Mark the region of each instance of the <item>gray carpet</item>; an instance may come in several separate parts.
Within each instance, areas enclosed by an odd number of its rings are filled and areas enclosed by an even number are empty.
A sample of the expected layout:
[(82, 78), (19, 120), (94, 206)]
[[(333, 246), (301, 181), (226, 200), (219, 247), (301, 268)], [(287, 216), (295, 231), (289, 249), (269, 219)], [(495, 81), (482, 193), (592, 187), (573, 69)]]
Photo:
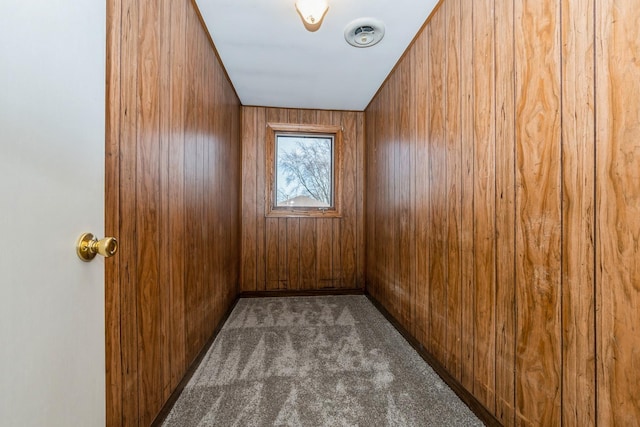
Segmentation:
[(165, 421), (164, 426), (463, 426), (479, 426), (483, 425), (363, 295), (284, 298), (241, 299)]

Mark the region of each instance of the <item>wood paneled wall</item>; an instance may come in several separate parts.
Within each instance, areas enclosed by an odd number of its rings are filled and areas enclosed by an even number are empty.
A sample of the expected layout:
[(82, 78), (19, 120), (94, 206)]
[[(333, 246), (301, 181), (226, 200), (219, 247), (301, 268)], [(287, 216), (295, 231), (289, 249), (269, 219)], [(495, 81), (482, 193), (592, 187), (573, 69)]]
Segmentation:
[(367, 219), (366, 288), (468, 390), (505, 425), (638, 425), (640, 405), (637, 393), (640, 382), (640, 244), (640, 62), (640, 9), (631, 1), (558, 0), (444, 0), (366, 110)]
[[(241, 290), (245, 292), (268, 291), (304, 291), (315, 290), (360, 289), (364, 287), (364, 112), (302, 110), (254, 107), (242, 107), (242, 227)], [(342, 214), (340, 218), (294, 217), (282, 218), (265, 217), (265, 180), (267, 176), (265, 153), (267, 123), (282, 123), (339, 126), (343, 128)]]
[(600, 0), (596, 2), (596, 126), (596, 267), (595, 271), (597, 319), (597, 414), (601, 425), (637, 425), (640, 421), (640, 400), (638, 396), (640, 381), (640, 267), (640, 78), (640, 9), (635, 1), (616, 0), (606, 1)]
[(238, 295), (240, 231), (240, 103), (201, 24), (198, 12), (190, 0), (108, 0), (108, 26), (106, 234), (117, 237), (120, 244), (119, 253), (107, 262), (106, 294), (107, 378), (107, 426), (149, 426), (188, 368)]

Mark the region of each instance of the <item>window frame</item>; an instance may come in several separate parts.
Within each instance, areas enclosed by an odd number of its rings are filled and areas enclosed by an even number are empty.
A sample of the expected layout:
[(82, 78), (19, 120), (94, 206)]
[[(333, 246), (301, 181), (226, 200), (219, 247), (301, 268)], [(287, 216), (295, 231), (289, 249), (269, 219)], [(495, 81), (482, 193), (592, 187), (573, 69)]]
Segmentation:
[[(342, 195), (342, 148), (343, 142), (342, 127), (329, 125), (308, 125), (298, 124), (268, 123), (267, 128), (265, 156), (266, 160), (265, 171), (265, 217), (321, 217), (330, 218), (341, 217)], [(316, 135), (320, 137), (333, 136), (333, 141), (332, 178), (333, 186), (332, 191), (333, 207), (303, 207), (277, 206), (276, 189), (277, 173), (276, 175), (277, 135), (290, 135), (311, 136)]]

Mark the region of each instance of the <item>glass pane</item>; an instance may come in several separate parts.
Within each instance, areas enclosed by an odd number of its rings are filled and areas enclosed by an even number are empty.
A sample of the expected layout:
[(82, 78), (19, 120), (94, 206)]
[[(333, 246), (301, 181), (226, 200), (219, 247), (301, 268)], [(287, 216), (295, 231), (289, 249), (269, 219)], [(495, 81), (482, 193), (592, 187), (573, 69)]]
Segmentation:
[(333, 136), (317, 136), (277, 135), (276, 162), (276, 207), (298, 207), (327, 208), (332, 206), (332, 168)]

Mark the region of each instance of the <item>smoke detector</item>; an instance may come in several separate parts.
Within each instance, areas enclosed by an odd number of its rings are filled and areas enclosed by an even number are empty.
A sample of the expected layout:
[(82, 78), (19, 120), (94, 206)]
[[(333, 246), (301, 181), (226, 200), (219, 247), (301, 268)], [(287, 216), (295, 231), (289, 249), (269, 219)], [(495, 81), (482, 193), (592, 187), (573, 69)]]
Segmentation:
[(382, 21), (372, 18), (359, 18), (349, 23), (346, 27), (344, 32), (345, 40), (354, 47), (363, 48), (372, 46), (378, 43), (384, 37), (385, 29)]

